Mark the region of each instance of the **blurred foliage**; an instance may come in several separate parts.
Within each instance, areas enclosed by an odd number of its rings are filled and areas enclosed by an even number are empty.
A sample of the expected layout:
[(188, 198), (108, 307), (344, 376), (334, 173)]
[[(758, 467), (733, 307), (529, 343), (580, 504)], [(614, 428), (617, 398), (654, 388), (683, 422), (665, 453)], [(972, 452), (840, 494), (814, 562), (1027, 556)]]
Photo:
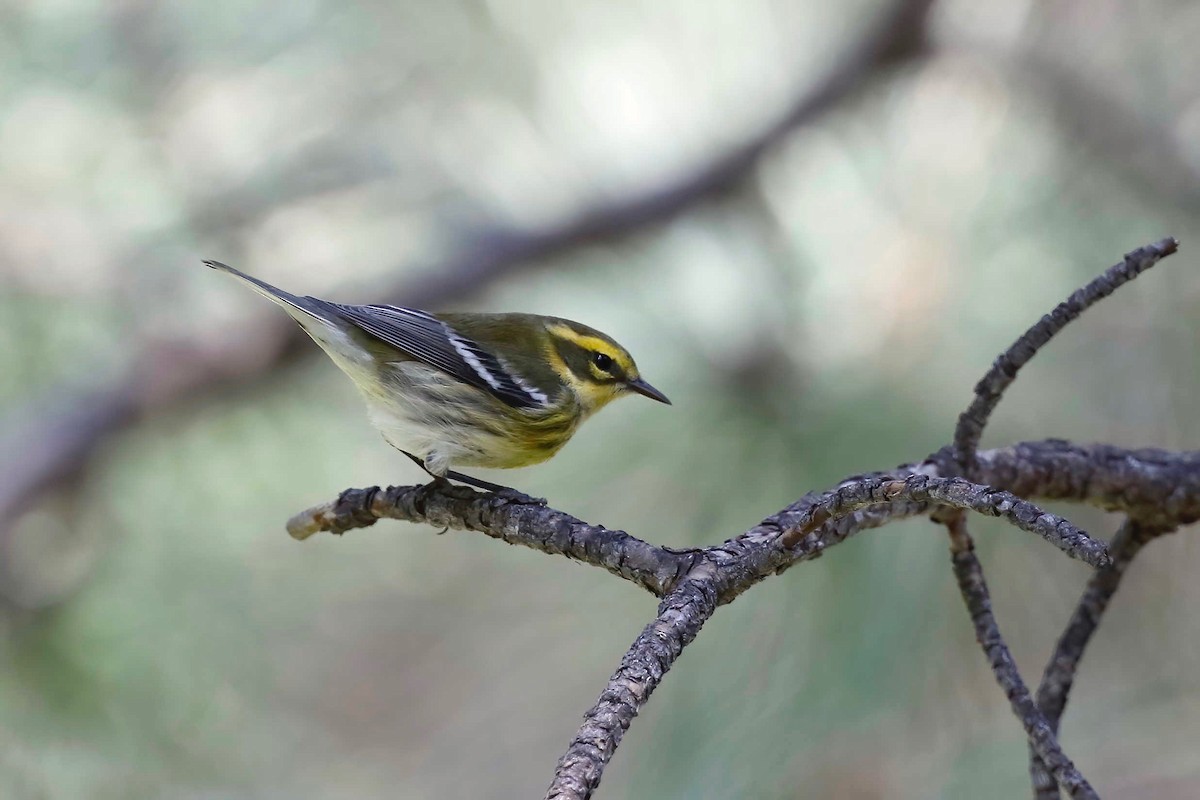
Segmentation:
[[(1185, 250), (1072, 327), (1032, 364), (1001, 407), (986, 444), (1050, 436), (1180, 448), (1197, 447), (1198, 231), (1200, 8), (1183, 0), (1010, 2), (945, 0), (934, 8), (929, 56), (878, 83), (771, 152), (737, 192), (634, 239), (577, 250), (543, 273), (493, 286), (472, 308), (529, 310), (577, 318), (617, 335), (676, 406), (627, 401), (596, 417), (552, 463), (498, 477), (581, 517), (673, 546), (712, 544), (847, 474), (917, 459), (947, 441), (974, 382), (1000, 348), (1070, 291), (1137, 245), (1173, 233)], [(547, 226), (595, 202), (684, 173), (752, 134), (844, 51), (884, 6), (764, 0), (355, 2), (0, 2), (0, 410), (27, 413), (46, 390), (100, 385), (120, 374), (139, 342), (168, 334), (223, 342), (272, 309), (200, 267), (200, 257), (221, 258), (293, 290), (356, 302), (436, 261), (474, 221)], [(287, 516), (349, 487), (422, 478), (370, 430), (350, 385), (313, 349), (313, 358), (234, 393), (160, 413), (106, 444), (80, 492), (52, 497), (22, 518), (3, 549), (6, 604), (0, 617), (0, 797), (15, 798), (537, 797), (585, 710), (655, 605), (606, 573), (468, 535), (393, 524), (298, 546), (281, 529)], [(600, 789), (604, 797), (1007, 798), (1026, 794), (1025, 742), (975, 645), (954, 586), (941, 531), (916, 521), (868, 533), (758, 588), (715, 616), (627, 736)], [(1200, 547), (1189, 532), (1154, 544), (1137, 564), (1087, 658), (1064, 727), (1066, 749), (1095, 784), (1115, 796), (1192, 797), (1200, 794), (1200, 642), (1194, 620)], [(1011, 529), (977, 524), (1001, 622), (1027, 678), (1034, 681), (1086, 578), (1083, 567)], [(1098, 533), (1116, 523), (1086, 509), (1058, 509)], [(1067, 73), (1106, 103), (1098, 107), (1061, 83)]]

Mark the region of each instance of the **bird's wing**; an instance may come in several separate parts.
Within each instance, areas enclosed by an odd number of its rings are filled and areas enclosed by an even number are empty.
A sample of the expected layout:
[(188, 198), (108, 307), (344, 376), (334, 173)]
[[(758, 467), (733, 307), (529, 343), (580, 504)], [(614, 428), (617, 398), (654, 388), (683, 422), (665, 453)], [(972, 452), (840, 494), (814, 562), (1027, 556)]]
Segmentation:
[(497, 357), (434, 316), (420, 310), (387, 305), (348, 305), (318, 301), (336, 311), (338, 315), (362, 330), (406, 354), (486, 392), (512, 407), (522, 409), (541, 409), (548, 404), (547, 396), (510, 372)]

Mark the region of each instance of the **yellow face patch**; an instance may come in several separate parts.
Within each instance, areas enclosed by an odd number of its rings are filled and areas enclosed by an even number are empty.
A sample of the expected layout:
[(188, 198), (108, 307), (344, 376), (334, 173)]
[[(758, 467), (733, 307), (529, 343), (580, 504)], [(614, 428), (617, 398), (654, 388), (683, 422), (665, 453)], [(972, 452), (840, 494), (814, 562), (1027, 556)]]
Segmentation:
[[(547, 327), (552, 339), (546, 354), (554, 370), (575, 393), (587, 414), (592, 413), (626, 392), (623, 381), (638, 379), (636, 364), (625, 350), (604, 338), (580, 332), (565, 324), (554, 324)], [(567, 343), (579, 352), (580, 360), (570, 365), (554, 343), (555, 339)], [(602, 365), (605, 360), (612, 364), (606, 368)]]

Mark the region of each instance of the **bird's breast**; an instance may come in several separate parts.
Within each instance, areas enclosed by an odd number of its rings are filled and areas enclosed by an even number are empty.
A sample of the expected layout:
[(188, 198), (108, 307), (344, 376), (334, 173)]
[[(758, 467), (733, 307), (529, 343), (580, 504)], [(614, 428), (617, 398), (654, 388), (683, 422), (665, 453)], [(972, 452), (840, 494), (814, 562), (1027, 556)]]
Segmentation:
[(421, 457), (434, 472), (443, 471), (453, 465), (492, 468), (513, 468), (539, 463), (553, 456), (574, 434), (580, 417), (567, 402), (533, 410), (512, 408), (487, 393), (420, 362), (399, 362), (386, 365), (378, 382), (358, 385), (368, 403), (371, 420), (387, 441), (397, 448)]

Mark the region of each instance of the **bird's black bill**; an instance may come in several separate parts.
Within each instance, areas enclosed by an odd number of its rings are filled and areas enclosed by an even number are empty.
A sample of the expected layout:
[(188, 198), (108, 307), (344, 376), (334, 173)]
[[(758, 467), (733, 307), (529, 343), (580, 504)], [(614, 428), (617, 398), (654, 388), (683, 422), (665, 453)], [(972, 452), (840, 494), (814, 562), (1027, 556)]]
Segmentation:
[(672, 404), (670, 400), (660, 391), (645, 381), (639, 378), (639, 379), (628, 381), (626, 385), (629, 390), (637, 393), (649, 398), (668, 405)]

